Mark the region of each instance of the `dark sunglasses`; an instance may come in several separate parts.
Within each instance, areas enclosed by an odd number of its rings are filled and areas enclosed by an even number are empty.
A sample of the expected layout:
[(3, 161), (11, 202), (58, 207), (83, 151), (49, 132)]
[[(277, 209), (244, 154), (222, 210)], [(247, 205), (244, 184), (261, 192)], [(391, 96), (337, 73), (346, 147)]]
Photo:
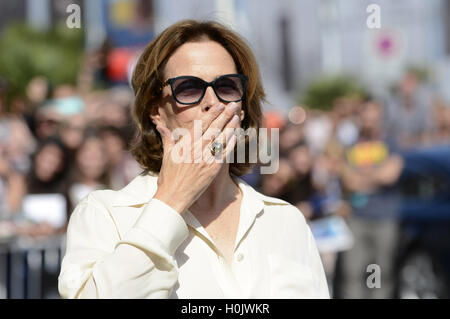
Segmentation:
[(173, 97), (178, 103), (186, 105), (198, 104), (203, 98), (206, 91), (207, 87), (211, 86), (219, 100), (227, 103), (240, 101), (244, 99), (248, 78), (246, 75), (238, 74), (227, 74), (221, 76), (210, 82), (206, 82), (200, 78), (193, 76), (181, 76), (169, 79), (163, 83), (161, 89), (170, 84)]

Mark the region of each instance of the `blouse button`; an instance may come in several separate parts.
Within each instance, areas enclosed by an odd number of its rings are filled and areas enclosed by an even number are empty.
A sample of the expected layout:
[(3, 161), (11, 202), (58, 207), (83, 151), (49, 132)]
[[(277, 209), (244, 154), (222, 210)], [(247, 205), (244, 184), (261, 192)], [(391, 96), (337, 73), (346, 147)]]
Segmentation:
[(242, 255), (244, 254), (240, 253), (237, 255), (237, 260), (238, 262), (242, 261), (244, 256)]

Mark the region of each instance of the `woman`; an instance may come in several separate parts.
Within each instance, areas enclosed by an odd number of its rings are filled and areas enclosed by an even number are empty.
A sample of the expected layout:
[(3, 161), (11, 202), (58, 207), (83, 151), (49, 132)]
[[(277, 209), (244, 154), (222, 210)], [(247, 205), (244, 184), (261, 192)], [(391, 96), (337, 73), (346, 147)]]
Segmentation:
[(68, 153), (66, 148), (59, 138), (55, 137), (50, 137), (40, 142), (33, 156), (33, 160), (32, 167), (29, 174), (28, 179), (27, 193), (32, 194), (37, 194), (64, 193), (67, 187), (67, 170), (68, 172), (67, 161)]
[(105, 126), (100, 129), (100, 135), (105, 145), (109, 169), (110, 187), (116, 190), (120, 189), (127, 185), (130, 182), (142, 171), (139, 165), (132, 156), (127, 148), (128, 147), (127, 130), (113, 126)]
[[(294, 207), (283, 201), (260, 194), (237, 177), (251, 169), (247, 154), (245, 163), (219, 163), (235, 149), (237, 138), (232, 135), (232, 128), (258, 128), (261, 121), (261, 101), (264, 95), (256, 62), (249, 48), (238, 35), (217, 23), (190, 21), (180, 22), (168, 28), (151, 42), (140, 57), (135, 69), (132, 82), (136, 95), (134, 114), (139, 132), (138, 140), (133, 150), (133, 155), (146, 171), (120, 191), (97, 191), (92, 193), (79, 204), (72, 215), (67, 236), (67, 248), (59, 280), (59, 290), (63, 298), (238, 298), (329, 297), (322, 265), (311, 233), (301, 213)], [(170, 132), (180, 128), (192, 134), (182, 135), (177, 142)], [(194, 154), (190, 161), (177, 160), (180, 150), (184, 156)], [(195, 130), (195, 120), (201, 120), (200, 135)], [(222, 134), (211, 141), (210, 133), (219, 130)]]
[[(67, 221), (70, 211), (67, 206), (69, 202), (67, 192), (68, 151), (64, 145), (58, 137), (50, 137), (40, 142), (33, 156), (33, 160), (31, 169), (27, 177), (27, 189), (22, 201), (22, 208), (28, 220), (29, 218), (34, 223), (25, 223), (19, 227), (19, 233), (34, 236), (47, 236), (64, 232), (67, 225)], [(46, 206), (39, 207), (38, 202), (46, 201)], [(45, 215), (41, 214), (45, 211)]]
[(84, 134), (85, 135), (79, 147), (74, 154), (74, 165), (71, 178), (71, 182), (68, 191), (70, 202), (70, 207), (74, 208), (76, 204), (91, 192), (95, 190), (104, 189), (109, 185), (108, 162), (107, 150), (103, 140), (97, 132), (88, 128)]

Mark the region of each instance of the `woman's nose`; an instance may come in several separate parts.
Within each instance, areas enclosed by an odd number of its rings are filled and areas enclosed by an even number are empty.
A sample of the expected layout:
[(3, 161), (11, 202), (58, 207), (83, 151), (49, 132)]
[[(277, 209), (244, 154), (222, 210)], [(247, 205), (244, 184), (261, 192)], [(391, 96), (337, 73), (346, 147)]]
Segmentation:
[(214, 91), (214, 89), (210, 86), (211, 87), (207, 87), (205, 94), (202, 100), (202, 109), (206, 111), (210, 109), (211, 107), (220, 103), (221, 103)]

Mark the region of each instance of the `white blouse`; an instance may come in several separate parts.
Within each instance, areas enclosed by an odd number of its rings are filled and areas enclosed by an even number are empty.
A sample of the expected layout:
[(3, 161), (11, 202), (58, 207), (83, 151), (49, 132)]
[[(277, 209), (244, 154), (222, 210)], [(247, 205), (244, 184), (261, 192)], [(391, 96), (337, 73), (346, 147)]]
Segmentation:
[(238, 230), (234, 248), (232, 264), (227, 264), (207, 232), (189, 210), (180, 214), (161, 201), (152, 198), (157, 189), (157, 176), (140, 175), (120, 191), (104, 190), (92, 192), (78, 204), (70, 218), (67, 234), (67, 245), (59, 279), (59, 292), (63, 298), (279, 298), (330, 298), (323, 267), (311, 232), (301, 212), (294, 206), (284, 201), (263, 195), (239, 178), (232, 177), (243, 193)]

